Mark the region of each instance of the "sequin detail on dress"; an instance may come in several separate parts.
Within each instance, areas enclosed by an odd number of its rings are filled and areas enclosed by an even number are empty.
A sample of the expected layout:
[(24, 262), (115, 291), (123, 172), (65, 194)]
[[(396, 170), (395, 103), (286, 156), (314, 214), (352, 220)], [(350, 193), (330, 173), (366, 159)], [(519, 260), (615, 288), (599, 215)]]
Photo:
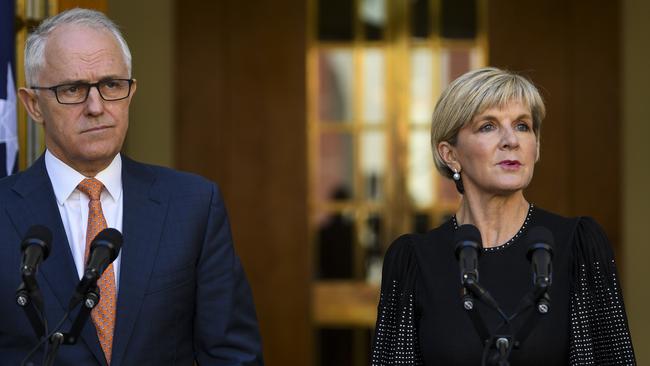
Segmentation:
[[(529, 206), (526, 217), (523, 224), (515, 235), (510, 239), (506, 242), (500, 245), (493, 247), (484, 247), (481, 249), (485, 252), (493, 252), (498, 251), (504, 249), (508, 247), (524, 234), (529, 225), (533, 211), (534, 205), (531, 203)], [(458, 228), (457, 220), (454, 214), (451, 219), (454, 229), (457, 230)]]
[[(376, 327), (375, 341), (372, 353), (372, 366), (413, 365), (423, 365), (418, 341), (417, 330), (415, 323), (414, 300), (414, 294), (405, 294), (400, 291), (398, 282), (394, 279), (390, 292), (380, 294), (380, 301), (378, 319)], [(399, 306), (400, 301), (404, 304)]]
[[(589, 274), (585, 265), (581, 265), (579, 269), (577, 289), (571, 296), (571, 322), (570, 349), (569, 353), (570, 365), (635, 365), (635, 358), (627, 325), (625, 313), (615, 271), (611, 275), (609, 279), (602, 270), (599, 262), (595, 262), (592, 266), (593, 270)], [(614, 262), (610, 263), (613, 269)]]

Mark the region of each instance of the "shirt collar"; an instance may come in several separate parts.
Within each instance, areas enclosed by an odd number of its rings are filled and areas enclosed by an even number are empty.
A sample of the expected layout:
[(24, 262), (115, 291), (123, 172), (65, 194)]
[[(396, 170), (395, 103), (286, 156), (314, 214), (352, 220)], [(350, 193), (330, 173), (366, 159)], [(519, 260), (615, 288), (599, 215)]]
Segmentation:
[[(72, 168), (56, 157), (48, 150), (45, 151), (45, 163), (47, 172), (52, 184), (57, 201), (61, 206), (67, 200), (77, 187), (80, 182), (86, 177)], [(116, 201), (121, 197), (122, 191), (122, 181), (121, 170), (122, 164), (121, 159), (121, 155), (118, 153), (108, 167), (101, 171), (94, 177), (102, 183), (109, 194)]]

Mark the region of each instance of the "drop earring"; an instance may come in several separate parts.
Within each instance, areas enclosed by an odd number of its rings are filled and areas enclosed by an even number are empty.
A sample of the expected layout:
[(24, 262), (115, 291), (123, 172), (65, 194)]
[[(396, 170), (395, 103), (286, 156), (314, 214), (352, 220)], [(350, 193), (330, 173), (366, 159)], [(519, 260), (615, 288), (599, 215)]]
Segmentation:
[(461, 178), (460, 173), (455, 169), (453, 169), (454, 173), (453, 172), (453, 176), (452, 176), (455, 181), (459, 181)]

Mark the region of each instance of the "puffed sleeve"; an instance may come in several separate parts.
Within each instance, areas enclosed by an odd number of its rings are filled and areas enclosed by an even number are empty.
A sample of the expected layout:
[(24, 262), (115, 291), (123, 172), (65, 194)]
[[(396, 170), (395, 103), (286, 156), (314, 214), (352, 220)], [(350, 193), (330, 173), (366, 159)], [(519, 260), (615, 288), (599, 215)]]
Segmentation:
[(628, 326), (626, 314), (612, 250), (606, 235), (601, 228), (593, 219), (582, 217), (579, 221), (575, 232), (573, 250), (573, 281), (571, 285), (571, 300), (570, 317), (571, 321), (570, 350), (570, 365), (636, 365), (635, 358)]
[(382, 281), (377, 320), (372, 349), (372, 366), (415, 365), (423, 365), (420, 351), (417, 333), (416, 310), (416, 263), (412, 239), (409, 234), (396, 239), (389, 248), (385, 256), (382, 275)]

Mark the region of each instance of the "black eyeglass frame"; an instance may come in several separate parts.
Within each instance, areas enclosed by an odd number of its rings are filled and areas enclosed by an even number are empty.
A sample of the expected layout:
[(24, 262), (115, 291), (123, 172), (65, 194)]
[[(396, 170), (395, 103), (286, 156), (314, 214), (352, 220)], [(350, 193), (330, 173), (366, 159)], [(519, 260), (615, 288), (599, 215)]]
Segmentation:
[[(42, 90), (50, 90), (54, 92), (56, 99), (59, 104), (68, 105), (73, 105), (85, 103), (89, 95), (91, 88), (94, 87), (96, 88), (101, 98), (105, 101), (117, 101), (125, 99), (129, 97), (130, 95), (132, 85), (136, 79), (104, 79), (106, 80), (101, 80), (95, 83), (87, 83), (81, 82), (60, 84), (49, 87), (35, 86), (30, 86), (29, 89)], [(57, 89), (63, 86), (87, 86), (87, 91), (85, 96), (82, 101), (70, 103), (62, 102), (59, 97)], [(105, 84), (113, 81), (124, 81), (128, 82), (128, 90), (126, 96), (115, 99), (108, 99), (104, 96), (99, 88), (100, 84)]]

